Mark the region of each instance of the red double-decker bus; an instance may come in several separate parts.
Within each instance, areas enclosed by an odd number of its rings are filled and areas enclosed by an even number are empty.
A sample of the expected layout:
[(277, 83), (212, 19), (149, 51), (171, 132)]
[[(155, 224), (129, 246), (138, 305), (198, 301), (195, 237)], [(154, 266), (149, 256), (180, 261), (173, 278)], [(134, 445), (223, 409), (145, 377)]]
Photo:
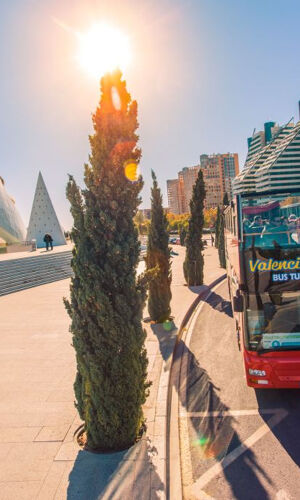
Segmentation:
[(300, 388), (300, 189), (288, 192), (280, 191), (257, 194), (239, 194), (224, 211), (225, 229), (226, 260), (229, 290), (233, 308), (239, 347), (243, 354), (247, 384), (255, 388)]

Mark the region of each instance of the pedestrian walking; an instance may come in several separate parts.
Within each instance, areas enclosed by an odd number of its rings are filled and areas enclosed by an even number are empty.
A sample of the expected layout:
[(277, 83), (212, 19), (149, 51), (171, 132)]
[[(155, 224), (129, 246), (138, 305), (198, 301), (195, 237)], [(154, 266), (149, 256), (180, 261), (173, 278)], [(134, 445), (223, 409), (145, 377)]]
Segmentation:
[(53, 239), (51, 235), (47, 233), (46, 233), (43, 240), (44, 240), (44, 241), (46, 245), (46, 250), (48, 251), (49, 249), (49, 245), (50, 247), (50, 249), (53, 250)]
[(212, 233), (211, 234), (211, 245), (214, 246), (214, 237)]

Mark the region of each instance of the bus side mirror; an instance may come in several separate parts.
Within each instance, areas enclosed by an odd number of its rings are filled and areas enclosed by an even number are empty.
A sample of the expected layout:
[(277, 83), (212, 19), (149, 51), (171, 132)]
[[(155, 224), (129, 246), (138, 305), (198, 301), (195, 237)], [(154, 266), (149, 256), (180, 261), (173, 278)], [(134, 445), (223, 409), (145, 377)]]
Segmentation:
[(233, 306), (234, 312), (243, 312), (243, 299), (241, 295), (236, 296), (236, 294), (233, 298)]

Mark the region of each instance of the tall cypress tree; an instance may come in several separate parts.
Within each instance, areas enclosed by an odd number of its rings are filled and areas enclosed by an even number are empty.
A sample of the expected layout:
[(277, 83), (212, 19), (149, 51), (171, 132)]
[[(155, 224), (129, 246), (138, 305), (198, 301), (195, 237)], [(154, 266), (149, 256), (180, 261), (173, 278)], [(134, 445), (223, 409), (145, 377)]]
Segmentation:
[(136, 280), (136, 270), (139, 258), (140, 245), (133, 219), (140, 201), (139, 194), (143, 183), (140, 177), (132, 183), (132, 171), (140, 160), (141, 152), (137, 145), (137, 103), (131, 99), (119, 70), (102, 78), (100, 104), (93, 116), (94, 134), (89, 138), (91, 147), (90, 164), (85, 165), (85, 189), (81, 191), (71, 176), (67, 186), (67, 197), (70, 202), (74, 223), (72, 234), (74, 245), (72, 264), (74, 275), (71, 281), (71, 300), (64, 302), (72, 320), (71, 327), (77, 362), (77, 375), (74, 385), (77, 410), (84, 421), (88, 447), (98, 449), (121, 449), (130, 446), (139, 434), (143, 419), (142, 406), (146, 398), (148, 385), (146, 381), (147, 359), (144, 346), (145, 336), (141, 321), (146, 295), (142, 281)]
[(220, 213), (219, 225), (218, 238), (218, 250), (220, 266), (223, 268), (226, 268), (225, 247), (224, 223), (224, 214)]
[(170, 255), (168, 226), (168, 222), (162, 206), (162, 195), (154, 172), (152, 171), (153, 186), (151, 190), (151, 221), (148, 234), (147, 254), (146, 258), (147, 270), (157, 268), (157, 272), (149, 284), (148, 307), (150, 318), (154, 321), (160, 323), (170, 318), (171, 311), (170, 304), (172, 295), (170, 286), (171, 284)]
[(189, 286), (203, 285), (203, 273), (204, 261), (202, 252), (203, 248), (202, 237), (204, 222), (204, 212), (203, 214), (205, 195), (205, 189), (202, 171), (200, 168), (197, 179), (194, 185), (192, 197), (190, 203), (190, 211), (191, 213), (188, 227), (187, 236), (185, 240), (186, 248), (186, 255), (183, 267), (185, 279)]

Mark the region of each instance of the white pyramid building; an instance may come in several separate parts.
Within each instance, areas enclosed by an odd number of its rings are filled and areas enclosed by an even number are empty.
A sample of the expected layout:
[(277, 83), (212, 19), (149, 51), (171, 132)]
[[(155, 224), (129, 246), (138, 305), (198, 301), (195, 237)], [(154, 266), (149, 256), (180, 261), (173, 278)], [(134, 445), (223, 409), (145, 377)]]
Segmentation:
[(24, 241), (25, 237), (25, 228), (22, 220), (16, 208), (14, 199), (9, 196), (5, 189), (4, 180), (0, 176), (0, 239), (1, 239), (8, 243), (14, 243), (20, 241)]
[(67, 244), (66, 242), (63, 231), (60, 225), (42, 176), (41, 171), (39, 174), (36, 188), (30, 217), (26, 240), (29, 241), (36, 239), (38, 249), (45, 246), (43, 239), (45, 234), (47, 233), (51, 235), (53, 239), (53, 244), (54, 246)]

